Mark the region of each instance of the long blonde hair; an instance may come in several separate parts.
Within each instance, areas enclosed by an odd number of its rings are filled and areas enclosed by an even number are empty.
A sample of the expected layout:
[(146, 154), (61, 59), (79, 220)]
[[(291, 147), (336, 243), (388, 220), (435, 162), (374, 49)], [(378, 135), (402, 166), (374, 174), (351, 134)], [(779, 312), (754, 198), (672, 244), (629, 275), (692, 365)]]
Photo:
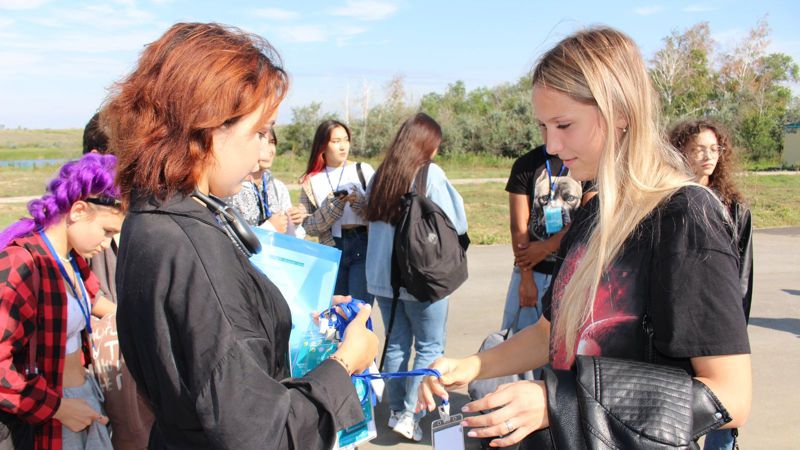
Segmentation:
[[(620, 251), (623, 244), (643, 219), (678, 189), (692, 183), (686, 162), (669, 146), (660, 130), (659, 104), (638, 47), (628, 36), (612, 28), (600, 27), (584, 30), (566, 38), (543, 56), (532, 73), (533, 85), (561, 92), (579, 102), (597, 107), (602, 117), (605, 137), (596, 180), (599, 204), (599, 211), (589, 236), (585, 255), (579, 263), (560, 300), (557, 315), (554, 319), (554, 339), (565, 339), (567, 355), (573, 356), (578, 332), (590, 316), (601, 277)], [(616, 125), (621, 118), (628, 124), (621, 130)]]

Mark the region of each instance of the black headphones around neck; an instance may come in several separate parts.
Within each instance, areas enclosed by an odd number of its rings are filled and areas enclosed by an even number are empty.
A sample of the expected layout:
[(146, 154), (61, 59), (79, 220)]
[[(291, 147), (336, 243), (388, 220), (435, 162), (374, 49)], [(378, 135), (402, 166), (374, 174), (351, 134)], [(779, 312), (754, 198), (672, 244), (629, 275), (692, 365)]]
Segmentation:
[(262, 248), (259, 239), (240, 214), (221, 199), (211, 194), (207, 195), (196, 189), (191, 195), (205, 204), (208, 209), (218, 217), (221, 225), (236, 247), (240, 249), (248, 258), (251, 256), (260, 252)]

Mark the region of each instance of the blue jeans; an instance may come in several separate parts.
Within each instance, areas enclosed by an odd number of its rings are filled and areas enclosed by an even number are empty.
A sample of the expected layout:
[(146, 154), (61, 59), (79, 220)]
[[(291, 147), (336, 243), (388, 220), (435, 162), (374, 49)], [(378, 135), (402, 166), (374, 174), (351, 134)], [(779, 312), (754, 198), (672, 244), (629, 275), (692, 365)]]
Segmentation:
[(719, 430), (713, 431), (706, 435), (705, 441), (703, 449), (706, 450), (726, 450), (733, 449), (734, 437), (731, 429), (723, 429)]
[[(393, 327), (389, 337), (383, 370), (387, 372), (408, 371), (413, 342), (415, 354), (412, 369), (426, 368), (438, 358), (444, 355), (448, 309), (448, 298), (432, 302), (421, 302), (414, 300), (398, 300)], [(390, 409), (414, 414), (417, 400), (417, 389), (422, 377), (410, 377), (412, 378), (389, 379), (385, 382)], [(376, 297), (386, 328), (390, 320), (392, 304), (392, 298)], [(423, 411), (415, 415), (415, 420), (425, 415)]]
[[(519, 318), (512, 332), (516, 333), (525, 328), (536, 323), (542, 315), (542, 298), (548, 287), (553, 276), (539, 272), (533, 271), (532, 275), (538, 291), (536, 306), (519, 308), (519, 288), (521, 281), (521, 274), (519, 268), (513, 267), (512, 276), (510, 281), (505, 304), (501, 329), (511, 329), (518, 313)], [(542, 373), (542, 369), (535, 369), (532, 373), (533, 379), (541, 379)], [(531, 376), (531, 372), (526, 372), (525, 377), (526, 379)]]
[(342, 252), (334, 295), (349, 295), (372, 305), (374, 298), (367, 291), (366, 268), (365, 264), (366, 258), (368, 233), (366, 227), (353, 230), (342, 230), (342, 238), (334, 238), (336, 246)]

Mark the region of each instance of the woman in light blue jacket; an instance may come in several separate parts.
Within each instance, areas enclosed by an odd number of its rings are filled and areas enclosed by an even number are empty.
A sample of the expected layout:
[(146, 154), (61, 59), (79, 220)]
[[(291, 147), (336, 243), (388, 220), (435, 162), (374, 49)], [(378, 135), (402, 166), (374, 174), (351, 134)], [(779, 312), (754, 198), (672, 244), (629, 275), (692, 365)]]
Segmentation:
[[(384, 321), (388, 323), (392, 305), (391, 265), (395, 227), (401, 217), (401, 197), (412, 188), (413, 181), (419, 169), (435, 157), (441, 140), (441, 128), (435, 120), (422, 112), (410, 118), (402, 125), (369, 187), (367, 214), (369, 233), (366, 265), (368, 293), (376, 296)], [(413, 369), (426, 367), (443, 354), (444, 350), (448, 304), (447, 297), (433, 302), (419, 302), (402, 287), (393, 328), (388, 344), (383, 370), (394, 372), (408, 370), (412, 343), (416, 354), (413, 364)], [(404, 379), (389, 379), (387, 385), (391, 413), (388, 426), (408, 439), (420, 441), (423, 434), (418, 422), (423, 413), (415, 414), (417, 390), (421, 377)], [(467, 221), (462, 198), (447, 179), (445, 173), (438, 165), (431, 163), (428, 169), (426, 188), (426, 196), (440, 207), (450, 219), (459, 235), (467, 232)]]

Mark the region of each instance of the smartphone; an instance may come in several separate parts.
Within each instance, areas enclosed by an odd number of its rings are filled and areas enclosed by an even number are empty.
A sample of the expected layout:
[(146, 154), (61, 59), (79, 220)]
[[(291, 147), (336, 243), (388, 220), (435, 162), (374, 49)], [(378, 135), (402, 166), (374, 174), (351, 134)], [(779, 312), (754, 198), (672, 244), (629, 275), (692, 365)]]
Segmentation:
[(438, 420), (433, 421), (431, 428), (432, 442), (432, 446), (434, 450), (465, 450), (465, 443), (463, 429), (460, 423), (464, 418), (459, 414), (450, 417), (448, 421)]
[(338, 197), (336, 198), (343, 197), (349, 195), (349, 191), (346, 189), (342, 189), (333, 192), (334, 197)]

